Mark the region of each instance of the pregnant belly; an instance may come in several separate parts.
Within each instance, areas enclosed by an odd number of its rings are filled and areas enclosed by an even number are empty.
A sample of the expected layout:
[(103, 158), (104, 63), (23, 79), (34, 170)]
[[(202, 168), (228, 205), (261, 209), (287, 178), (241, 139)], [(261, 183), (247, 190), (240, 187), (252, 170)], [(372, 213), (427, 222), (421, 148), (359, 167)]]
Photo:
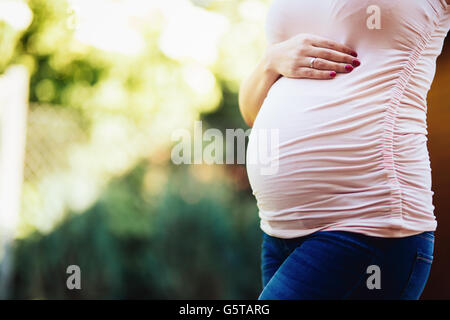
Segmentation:
[[(326, 81), (280, 78), (271, 88), (262, 106), (252, 129), (247, 150), (247, 170), (250, 183), (262, 214), (281, 217), (291, 212), (310, 212), (319, 208), (322, 212), (328, 208), (332, 211), (338, 208), (343, 210), (352, 203), (352, 199), (362, 193), (366, 196), (378, 197), (383, 193), (387, 193), (386, 176), (383, 166), (383, 147), (382, 142), (385, 98), (372, 96), (369, 100), (357, 92), (347, 92), (342, 88), (336, 87), (333, 81)], [(270, 142), (268, 147), (264, 146), (266, 141)]]

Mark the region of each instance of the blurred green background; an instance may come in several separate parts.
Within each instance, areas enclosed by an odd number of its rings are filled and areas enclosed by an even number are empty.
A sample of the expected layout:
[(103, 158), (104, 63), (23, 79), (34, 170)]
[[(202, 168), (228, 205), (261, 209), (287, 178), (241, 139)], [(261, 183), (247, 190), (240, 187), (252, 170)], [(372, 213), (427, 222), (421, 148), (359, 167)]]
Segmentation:
[[(237, 96), (240, 82), (253, 68), (264, 50), (264, 22), (269, 0), (192, 1), (184, 0), (32, 0), (28, 1), (4, 0), (10, 13), (3, 15), (0, 5), (0, 74), (15, 64), (25, 65), (30, 75), (25, 162), (19, 222), (13, 246), (14, 261), (8, 297), (19, 299), (127, 299), (131, 298), (178, 299), (256, 299), (261, 289), (259, 263), (261, 240), (256, 202), (252, 196), (244, 165), (173, 165), (170, 159), (173, 131), (180, 128), (193, 129), (194, 120), (202, 120), (204, 129), (208, 127), (221, 129), (247, 128), (239, 114)], [(439, 60), (437, 76), (429, 97), (430, 149), (438, 224), (436, 258), (429, 283), (422, 298), (450, 298), (450, 280), (446, 274), (450, 264), (450, 233), (449, 208), (450, 174), (447, 164), (450, 160), (449, 129), (450, 111), (447, 87), (450, 82), (450, 52), (446, 49)], [(66, 268), (73, 264), (81, 266), (82, 290), (68, 290)]]

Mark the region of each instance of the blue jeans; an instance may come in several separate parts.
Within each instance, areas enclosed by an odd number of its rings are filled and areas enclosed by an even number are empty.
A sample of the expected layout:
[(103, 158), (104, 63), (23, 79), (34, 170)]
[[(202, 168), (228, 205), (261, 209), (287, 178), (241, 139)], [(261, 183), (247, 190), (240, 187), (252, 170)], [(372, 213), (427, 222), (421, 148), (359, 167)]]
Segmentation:
[(340, 231), (321, 231), (303, 237), (288, 239), (283, 239), (270, 236), (263, 232), (263, 236), (261, 256), (261, 265), (263, 289), (259, 297), (260, 300), (269, 300), (326, 299), (330, 300), (345, 299), (418, 299), (422, 292), (428, 279), (433, 259), (434, 239), (434, 232), (425, 232), (412, 236), (400, 238), (390, 238), (372, 237), (356, 233)]

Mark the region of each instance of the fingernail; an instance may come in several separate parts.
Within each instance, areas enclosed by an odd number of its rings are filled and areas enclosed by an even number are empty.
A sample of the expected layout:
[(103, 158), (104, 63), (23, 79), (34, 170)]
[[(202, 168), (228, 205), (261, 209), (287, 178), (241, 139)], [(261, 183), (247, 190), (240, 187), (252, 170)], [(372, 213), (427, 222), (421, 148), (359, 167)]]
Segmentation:
[(346, 65), (345, 68), (348, 72), (350, 72), (355, 68), (351, 65)]
[(330, 77), (334, 78), (337, 74), (337, 73), (333, 71), (331, 72), (330, 73)]
[(357, 57), (358, 56), (357, 52), (353, 51), (351, 53), (352, 56)]
[(354, 59), (352, 63), (353, 67), (357, 67), (361, 65), (361, 63), (358, 59)]

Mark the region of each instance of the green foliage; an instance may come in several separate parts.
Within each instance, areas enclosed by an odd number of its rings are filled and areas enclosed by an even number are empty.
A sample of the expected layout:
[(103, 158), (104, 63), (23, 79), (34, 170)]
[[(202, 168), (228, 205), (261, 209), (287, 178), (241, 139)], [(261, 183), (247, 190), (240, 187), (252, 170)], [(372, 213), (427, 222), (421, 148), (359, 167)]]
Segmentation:
[[(166, 299), (255, 299), (260, 291), (259, 253), (261, 235), (255, 201), (248, 190), (223, 177), (232, 175), (234, 168), (215, 168), (226, 173), (204, 182), (192, 175), (192, 166), (171, 166), (166, 163), (163, 169), (143, 162), (128, 173), (111, 181), (93, 206), (83, 212), (71, 212), (48, 234), (36, 232), (14, 243), (14, 266), (11, 297), (22, 299), (86, 299), (90, 298), (109, 299), (147, 298)], [(236, 68), (232, 67), (232, 53), (242, 55), (245, 50), (236, 50), (234, 33), (229, 38), (233, 46), (219, 47), (218, 67), (206, 67), (187, 61), (172, 59), (163, 54), (159, 46), (160, 26), (157, 19), (141, 30), (146, 45), (137, 56), (129, 56), (103, 50), (74, 40), (74, 30), (70, 27), (71, 13), (65, 0), (29, 0), (28, 4), (33, 14), (31, 25), (20, 33), (0, 23), (0, 69), (16, 61), (28, 65), (30, 73), (29, 99), (32, 107), (64, 108), (77, 115), (87, 136), (95, 129), (102, 131), (101, 123), (113, 115), (143, 132), (147, 128), (157, 128), (146, 133), (154, 144), (167, 144), (173, 130), (190, 125), (193, 119), (201, 118), (209, 126), (220, 129), (247, 128), (240, 116), (237, 103)], [(24, 197), (24, 203), (30, 205), (45, 203), (45, 189), (39, 189), (44, 176), (37, 176), (24, 182), (34, 202)], [(82, 291), (66, 289), (67, 267), (73, 264), (81, 267)], [(210, 10), (222, 13), (236, 24), (241, 20), (236, 3), (212, 4)], [(148, 181), (149, 173), (160, 168), (167, 182)], [(43, 148), (39, 141), (26, 157), (31, 162)], [(208, 77), (190, 77), (193, 72), (213, 75), (213, 86), (209, 87)], [(82, 171), (99, 170), (99, 165), (89, 166), (88, 161), (77, 158), (79, 162), (86, 163)], [(120, 148), (105, 137), (104, 144), (112, 149)], [(129, 168), (135, 157), (126, 157), (128, 150), (123, 150)], [(134, 136), (131, 131), (124, 140), (132, 145)], [(238, 43), (248, 43), (245, 34)], [(246, 179), (241, 169), (239, 181)], [(98, 150), (92, 147), (93, 159)], [(108, 147), (100, 148), (106, 154)], [(54, 150), (60, 154), (66, 154), (61, 150)], [(42, 172), (50, 176), (51, 170)], [(103, 179), (110, 179), (105, 172)], [(140, 158), (147, 156), (144, 150)]]
[[(112, 182), (98, 202), (82, 214), (73, 213), (60, 225), (47, 235), (36, 234), (15, 243), (15, 268), (13, 280), (13, 298), (29, 299), (85, 299), (89, 298), (110, 299), (152, 298), (159, 299), (252, 299), (257, 297), (260, 284), (259, 261), (260, 233), (254, 204), (247, 199), (236, 198), (229, 188), (216, 184), (206, 184), (196, 181), (183, 170), (173, 170), (168, 185), (184, 184), (185, 188), (196, 188), (203, 196), (195, 201), (186, 201), (177, 188), (168, 188), (158, 196), (147, 196), (143, 186), (143, 177), (147, 166), (140, 164), (128, 174)], [(80, 266), (82, 278), (82, 289), (70, 291), (66, 287), (66, 267), (73, 264)], [(217, 189), (225, 196), (217, 197)]]

